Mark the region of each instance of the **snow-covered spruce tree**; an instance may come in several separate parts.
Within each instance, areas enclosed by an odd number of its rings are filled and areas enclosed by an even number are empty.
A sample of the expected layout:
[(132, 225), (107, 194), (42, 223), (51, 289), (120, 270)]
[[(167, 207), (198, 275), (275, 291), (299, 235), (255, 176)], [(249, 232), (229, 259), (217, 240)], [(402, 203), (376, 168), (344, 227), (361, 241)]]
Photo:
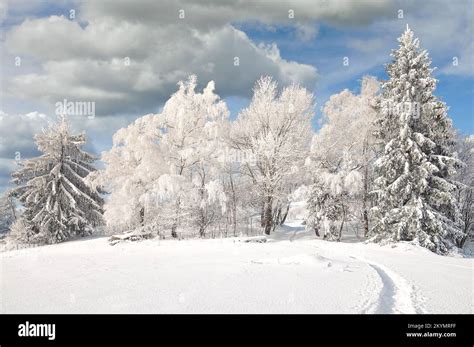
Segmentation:
[(241, 166), (243, 174), (251, 178), (255, 190), (259, 201), (261, 216), (261, 224), (266, 234), (270, 234), (277, 223), (276, 218), (283, 202), (287, 200), (288, 188), (292, 183), (297, 181), (296, 176), (306, 158), (311, 136), (311, 121), (313, 114), (313, 95), (304, 88), (294, 84), (283, 89), (281, 93), (278, 93), (277, 83), (270, 77), (262, 77), (256, 84), (251, 104), (240, 113), (233, 127), (231, 143), (234, 149), (246, 154), (247, 159)]
[(377, 122), (377, 133), (384, 150), (381, 156), (376, 163), (377, 178), (375, 182), (378, 205), (374, 210), (376, 222), (372, 230), (373, 240), (414, 241), (434, 252), (445, 253), (458, 238), (462, 237), (462, 233), (454, 222), (455, 210), (455, 186), (451, 180), (458, 162), (452, 153), (454, 134), (450, 119), (447, 114), (447, 106), (433, 95), (437, 82), (432, 76), (431, 62), (426, 51), (419, 48), (419, 41), (408, 27), (399, 39), (399, 48), (392, 52), (393, 62), (386, 67), (390, 79), (382, 84), (382, 93), (378, 105), (380, 117)]
[(44, 155), (21, 162), (21, 168), (12, 174), (13, 182), (19, 185), (13, 192), (24, 206), (24, 212), (21, 218), (26, 228), (23, 240), (29, 242), (39, 242), (52, 243), (65, 241), (76, 235), (86, 235), (92, 233), (94, 227), (102, 224), (102, 199), (97, 191), (85, 182), (85, 177), (96, 169), (91, 165), (97, 158), (81, 149), (86, 141), (85, 134), (74, 135), (70, 133), (69, 126), (65, 117), (60, 117), (59, 121), (35, 136), (35, 140), (39, 150)]

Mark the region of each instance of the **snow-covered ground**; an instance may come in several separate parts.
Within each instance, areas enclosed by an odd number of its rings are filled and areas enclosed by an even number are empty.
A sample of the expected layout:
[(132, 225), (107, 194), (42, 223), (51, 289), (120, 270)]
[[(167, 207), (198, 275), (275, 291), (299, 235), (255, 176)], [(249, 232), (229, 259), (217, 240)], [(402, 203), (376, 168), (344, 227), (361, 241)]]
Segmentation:
[(408, 244), (400, 244), (395, 247), (356, 243), (339, 243), (316, 240), (312, 234), (305, 232), (298, 221), (293, 221), (262, 242), (255, 242), (258, 238), (236, 238), (205, 240), (161, 241), (124, 242), (114, 246), (109, 245), (106, 238), (97, 238), (29, 249), (3, 252), (0, 259), (1, 300), (1, 312), (6, 313), (473, 313), (473, 296), (474, 270), (472, 258), (438, 256), (424, 249)]

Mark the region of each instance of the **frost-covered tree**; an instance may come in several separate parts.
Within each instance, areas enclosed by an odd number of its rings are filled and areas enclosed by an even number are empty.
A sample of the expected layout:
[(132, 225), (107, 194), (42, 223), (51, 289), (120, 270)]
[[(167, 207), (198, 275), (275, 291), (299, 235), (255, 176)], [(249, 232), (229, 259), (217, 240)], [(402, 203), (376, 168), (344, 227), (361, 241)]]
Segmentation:
[(177, 180), (188, 184), (188, 188), (180, 191), (174, 199), (175, 219), (171, 228), (172, 236), (177, 237), (177, 229), (180, 223), (180, 214), (187, 210), (192, 223), (199, 229), (199, 235), (204, 236), (206, 229), (214, 219), (220, 205), (225, 206), (225, 198), (217, 167), (217, 163), (222, 147), (222, 132), (229, 113), (226, 105), (214, 91), (215, 87), (214, 82), (210, 81), (201, 93), (196, 91), (197, 83), (196, 76), (192, 75), (187, 81), (178, 83), (179, 87), (178, 91), (171, 96), (164, 106), (162, 114), (165, 120), (165, 125), (160, 145), (164, 153), (166, 164), (170, 169), (170, 174)]
[(288, 86), (278, 93), (276, 82), (269, 77), (262, 77), (256, 84), (251, 104), (240, 113), (234, 125), (232, 135), (232, 144), (233, 148), (243, 153), (246, 159), (242, 164), (242, 173), (251, 178), (253, 187), (256, 192), (261, 211), (261, 224), (266, 234), (270, 234), (277, 222), (276, 217), (286, 199), (291, 183), (297, 181), (296, 177), (306, 156), (311, 136), (311, 121), (313, 114), (313, 95), (304, 88), (297, 85)]
[(118, 131), (114, 136), (113, 148), (102, 156), (107, 168), (97, 177), (96, 182), (103, 185), (110, 195), (105, 208), (105, 215), (109, 228), (118, 232), (135, 230), (140, 227), (152, 229), (163, 237), (169, 231), (173, 237), (178, 237), (179, 227), (196, 230), (200, 236), (205, 236), (206, 230), (220, 215), (226, 199), (220, 179), (217, 160), (221, 149), (223, 124), (229, 115), (225, 104), (214, 91), (214, 84), (211, 80), (201, 93), (196, 91), (197, 81), (195, 76), (191, 76), (187, 81), (178, 83), (179, 88), (165, 104), (162, 113), (148, 115), (140, 118), (126, 128)]
[(463, 234), (464, 235), (456, 240), (457, 246), (462, 248), (470, 235), (474, 235), (474, 153), (474, 135), (463, 137), (458, 137), (458, 140), (456, 144), (456, 151), (458, 155), (458, 159), (461, 160), (462, 164), (458, 169), (456, 173), (455, 178), (458, 188), (456, 195), (456, 200), (458, 208), (458, 213), (457, 220)]
[[(241, 174), (249, 160), (244, 152), (237, 150), (232, 147), (232, 132), (227, 130), (224, 134), (225, 144), (220, 152), (219, 169), (222, 185), (226, 199), (223, 227), (225, 236), (229, 233), (229, 227), (233, 236), (250, 231), (253, 216), (256, 210), (260, 210), (261, 206), (257, 203), (258, 197), (253, 187), (252, 180), (246, 175)], [(233, 124), (229, 123), (229, 129)]]
[[(335, 240), (340, 241), (342, 235), (342, 231), (346, 217), (346, 202), (343, 200), (347, 198), (347, 194), (335, 194), (331, 189), (329, 182), (320, 179), (320, 177), (316, 177), (311, 187), (310, 194), (307, 203), (308, 217), (307, 215), (306, 225), (308, 229), (313, 229), (317, 237), (321, 236), (325, 239), (330, 240)], [(322, 236), (320, 231), (320, 230), (322, 230)]]
[(0, 234), (10, 231), (10, 226), (14, 223), (17, 218), (18, 212), (15, 205), (11, 191), (7, 190), (0, 198)]
[(445, 253), (452, 243), (463, 235), (454, 222), (455, 210), (455, 192), (456, 188), (451, 179), (458, 161), (453, 156), (452, 149), (454, 134), (450, 119), (447, 114), (447, 106), (433, 95), (437, 82), (432, 76), (431, 62), (426, 51), (419, 48), (419, 40), (414, 38), (413, 32), (408, 28), (399, 39), (399, 48), (392, 52), (393, 62), (386, 67), (390, 79), (383, 84), (379, 105), (380, 118), (377, 123), (379, 139), (383, 146), (383, 153), (376, 163), (377, 177), (376, 182), (377, 188), (378, 206), (374, 209), (376, 222), (372, 230), (375, 240), (400, 240), (415, 241), (434, 252)]
[(158, 216), (153, 208), (155, 202), (149, 197), (155, 188), (154, 184), (160, 176), (168, 172), (168, 168), (164, 164), (163, 156), (158, 145), (161, 134), (160, 130), (164, 123), (162, 118), (152, 113), (139, 118), (127, 127), (119, 130), (113, 135), (113, 145), (110, 150), (102, 153), (102, 160), (105, 164), (105, 169), (98, 171), (92, 181), (97, 185), (102, 187), (109, 194), (105, 204), (105, 211), (104, 216), (107, 223), (107, 228), (110, 233), (121, 233), (137, 229), (151, 223), (152, 219)]
[(349, 158), (349, 153), (344, 153), (342, 158), (335, 165), (330, 167), (318, 166), (311, 172), (314, 176), (313, 183), (307, 205), (308, 211), (307, 226), (315, 231), (318, 236), (320, 235), (319, 229), (323, 231), (322, 235), (324, 239), (341, 241), (343, 228), (347, 221), (357, 221), (360, 216), (358, 212), (360, 211), (360, 196), (363, 186), (363, 177), (360, 171), (361, 167)]
[(372, 163), (375, 156), (373, 130), (373, 124), (376, 118), (376, 111), (372, 104), (379, 89), (377, 80), (373, 77), (367, 76), (362, 79), (360, 95), (355, 95), (347, 90), (332, 96), (323, 108), (324, 124), (313, 138), (308, 164), (313, 183), (308, 203), (308, 212), (307, 227), (313, 229), (319, 237), (322, 228), (324, 238), (331, 240), (340, 240), (343, 228), (347, 221), (354, 221), (363, 226), (365, 235), (369, 227), (368, 212), (370, 206), (369, 191), (372, 181)]
[(97, 158), (81, 149), (86, 141), (85, 134), (71, 134), (66, 118), (61, 116), (59, 121), (35, 136), (35, 140), (39, 150), (43, 155), (20, 162), (21, 168), (12, 174), (13, 182), (19, 185), (13, 192), (18, 199), (24, 206), (24, 212), (22, 216), (22, 223), (25, 227), (23, 238), (29, 242), (42, 242), (53, 243), (67, 240), (77, 235), (89, 235), (95, 227), (103, 223), (102, 212), (103, 201), (96, 189), (87, 183), (85, 178), (96, 169), (91, 165)]
[(219, 165), (219, 169), (222, 185), (223, 193), (226, 197), (225, 212), (226, 223), (225, 224), (225, 231), (227, 231), (227, 226), (231, 226), (233, 236), (237, 236), (238, 220), (238, 210), (241, 199), (241, 192), (240, 188), (241, 177), (238, 164), (228, 146), (224, 145), (221, 152), (221, 156), (218, 161)]

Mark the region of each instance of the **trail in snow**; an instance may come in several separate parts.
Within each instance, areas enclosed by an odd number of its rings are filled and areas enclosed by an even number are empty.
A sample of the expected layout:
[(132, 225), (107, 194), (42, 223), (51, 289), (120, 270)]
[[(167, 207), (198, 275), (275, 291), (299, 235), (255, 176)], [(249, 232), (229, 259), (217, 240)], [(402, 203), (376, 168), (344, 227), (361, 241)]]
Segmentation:
[[(377, 299), (365, 298), (360, 308), (363, 313), (370, 313), (383, 314), (398, 313), (405, 314), (424, 313), (423, 303), (424, 299), (419, 293), (418, 289), (397, 273), (385, 266), (367, 259), (349, 255), (349, 258), (359, 261), (374, 270), (380, 280), (381, 286), (374, 283), (367, 283), (368, 293), (373, 293), (374, 289), (380, 287)], [(298, 232), (302, 238), (306, 234), (304, 226), (294, 220), (290, 225), (285, 225), (282, 229), (289, 235), (288, 240), (293, 242), (295, 239)], [(281, 241), (284, 237), (281, 236), (277, 238)], [(369, 277), (368, 282), (373, 281)], [(320, 255), (317, 256), (324, 258)]]
[(379, 294), (379, 297), (374, 307), (369, 308), (368, 313), (399, 313), (406, 314), (423, 313), (424, 311), (421, 307), (421, 303), (416, 302), (416, 290), (414, 286), (409, 284), (404, 278), (381, 264), (377, 264), (367, 260), (363, 260), (377, 273), (382, 283), (382, 287)]

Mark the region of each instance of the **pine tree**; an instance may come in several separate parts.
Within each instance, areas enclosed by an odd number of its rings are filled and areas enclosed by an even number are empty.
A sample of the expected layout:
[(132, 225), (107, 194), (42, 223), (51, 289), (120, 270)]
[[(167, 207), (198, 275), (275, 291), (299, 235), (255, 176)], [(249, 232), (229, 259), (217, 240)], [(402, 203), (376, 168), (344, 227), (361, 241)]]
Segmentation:
[(17, 213), (15, 203), (12, 196), (10, 191), (8, 189), (0, 198), (0, 234), (9, 231), (11, 226), (17, 218)]
[(378, 129), (377, 136), (383, 146), (383, 153), (375, 164), (378, 176), (375, 182), (378, 206), (373, 210), (377, 221), (371, 232), (375, 235), (374, 240), (413, 241), (437, 253), (445, 253), (456, 239), (461, 237), (461, 232), (455, 225), (455, 184), (450, 180), (458, 163), (451, 152), (454, 141), (454, 133), (446, 106), (433, 95), (437, 81), (432, 76), (431, 62), (426, 51), (419, 48), (419, 41), (408, 27), (399, 39), (399, 48), (392, 52), (393, 62), (386, 67), (390, 79), (382, 84), (382, 93), (378, 105), (380, 116), (377, 122)]
[(21, 162), (21, 168), (12, 174), (13, 182), (20, 186), (13, 191), (25, 208), (22, 218), (26, 229), (24, 235), (25, 241), (53, 243), (64, 241), (76, 235), (86, 235), (91, 233), (92, 228), (102, 223), (102, 209), (103, 201), (96, 189), (86, 183), (85, 177), (96, 169), (90, 164), (96, 160), (94, 156), (80, 149), (86, 143), (85, 134), (72, 135), (65, 117), (61, 117), (59, 122), (51, 125), (41, 133), (34, 137), (39, 150), (44, 155)]

